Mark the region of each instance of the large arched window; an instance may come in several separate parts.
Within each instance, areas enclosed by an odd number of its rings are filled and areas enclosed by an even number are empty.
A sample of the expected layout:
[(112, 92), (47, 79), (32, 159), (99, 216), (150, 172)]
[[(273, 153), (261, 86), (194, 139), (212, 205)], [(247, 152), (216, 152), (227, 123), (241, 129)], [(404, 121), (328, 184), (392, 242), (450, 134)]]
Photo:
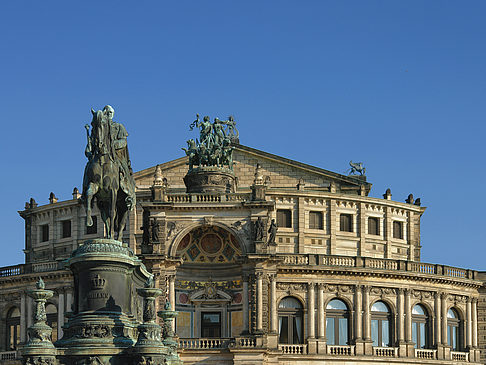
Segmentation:
[(278, 307), (279, 323), (279, 343), (286, 344), (299, 344), (303, 343), (303, 330), (302, 326), (303, 318), (303, 308), (301, 302), (295, 298), (288, 296), (281, 300)]
[(382, 301), (376, 301), (371, 308), (371, 333), (373, 344), (373, 346), (382, 347), (390, 347), (392, 343), (392, 334), (391, 327), (392, 321), (391, 312), (388, 306)]
[(58, 322), (57, 309), (55, 305), (53, 304), (47, 304), (46, 307), (47, 320), (47, 324), (52, 328), (52, 342), (58, 341), (57, 340)]
[(430, 319), (428, 315), (427, 311), (424, 306), (418, 304), (413, 307), (412, 312), (412, 340), (415, 344), (415, 348), (430, 348)]
[(346, 304), (342, 300), (336, 299), (332, 299), (328, 304), (326, 308), (326, 328), (327, 344), (332, 345), (345, 345), (349, 344), (349, 310)]
[(452, 308), (447, 311), (447, 337), (448, 345), (451, 346), (452, 350), (457, 351), (461, 350), (460, 331), (461, 333), (460, 320), (459, 315), (455, 309)]
[(7, 342), (6, 346), (7, 350), (16, 350), (20, 341), (20, 311), (17, 307), (13, 307), (8, 311), (6, 321), (6, 327), (7, 333), (6, 338)]

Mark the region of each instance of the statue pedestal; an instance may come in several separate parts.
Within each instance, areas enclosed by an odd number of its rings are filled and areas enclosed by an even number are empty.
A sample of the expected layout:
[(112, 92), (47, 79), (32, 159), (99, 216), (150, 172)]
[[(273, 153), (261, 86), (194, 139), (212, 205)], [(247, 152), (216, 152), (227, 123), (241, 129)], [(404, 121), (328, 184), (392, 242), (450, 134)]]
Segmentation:
[(200, 167), (194, 168), (188, 172), (184, 178), (184, 182), (186, 186), (187, 193), (230, 193), (235, 191), (235, 177), (233, 172), (229, 168), (210, 166), (206, 167)]
[(139, 318), (143, 306), (142, 299), (137, 296), (136, 288), (143, 287), (145, 282), (150, 276), (141, 261), (134, 255), (133, 251), (121, 242), (111, 239), (95, 239), (87, 241), (73, 252), (68, 264), (74, 275), (74, 300), (73, 311), (67, 323), (64, 327), (64, 336), (55, 344), (59, 351), (59, 357), (62, 363), (71, 363), (96, 357), (102, 363), (117, 365), (132, 363), (132, 355), (127, 351), (135, 345), (138, 335), (138, 327), (143, 318)]

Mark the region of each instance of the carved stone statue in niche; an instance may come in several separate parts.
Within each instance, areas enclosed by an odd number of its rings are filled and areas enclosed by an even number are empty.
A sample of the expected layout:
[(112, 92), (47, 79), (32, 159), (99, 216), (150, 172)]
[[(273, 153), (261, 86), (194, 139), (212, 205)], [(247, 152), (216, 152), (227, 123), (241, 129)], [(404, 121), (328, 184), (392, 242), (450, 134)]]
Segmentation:
[(151, 222), (150, 231), (151, 229), (151, 236), (152, 242), (159, 242), (159, 229), (160, 225), (157, 219), (153, 219)]
[(267, 243), (270, 245), (276, 245), (276, 244), (275, 240), (277, 231), (277, 226), (275, 222), (275, 219), (272, 219), (268, 230), (268, 234), (269, 234)]
[(263, 241), (264, 235), (264, 223), (260, 216), (257, 220), (257, 221), (254, 222), (254, 237), (255, 241)]

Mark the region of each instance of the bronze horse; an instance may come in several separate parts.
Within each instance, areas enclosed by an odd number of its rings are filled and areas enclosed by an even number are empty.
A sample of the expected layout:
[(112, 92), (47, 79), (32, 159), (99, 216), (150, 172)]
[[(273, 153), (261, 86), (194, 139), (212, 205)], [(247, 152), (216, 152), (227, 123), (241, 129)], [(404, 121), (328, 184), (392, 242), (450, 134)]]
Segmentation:
[(92, 226), (93, 222), (92, 216), (92, 200), (96, 197), (96, 202), (101, 214), (101, 217), (105, 226), (105, 237), (110, 239), (114, 238), (115, 231), (117, 231), (119, 240), (121, 239), (128, 211), (131, 207), (126, 207), (126, 199), (127, 195), (120, 189), (120, 165), (118, 161), (111, 129), (112, 127), (110, 119), (105, 115), (104, 111), (97, 111), (91, 110), (93, 117), (91, 124), (92, 128), (91, 135), (89, 135), (89, 125), (86, 125), (88, 143), (85, 153), (88, 158), (88, 162), (85, 169), (83, 184), (83, 197), (85, 204), (87, 216), (86, 226)]

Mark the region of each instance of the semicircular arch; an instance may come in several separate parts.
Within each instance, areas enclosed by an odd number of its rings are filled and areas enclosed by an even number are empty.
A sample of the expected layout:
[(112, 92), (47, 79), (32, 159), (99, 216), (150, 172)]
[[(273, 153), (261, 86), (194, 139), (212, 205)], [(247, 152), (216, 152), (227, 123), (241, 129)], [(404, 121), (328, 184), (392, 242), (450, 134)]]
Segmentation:
[(169, 251), (171, 257), (182, 257), (185, 262), (210, 263), (220, 263), (235, 262), (236, 257), (246, 253), (245, 245), (242, 243), (234, 229), (222, 223), (215, 222), (210, 225), (202, 225), (198, 223), (190, 225), (176, 235)]

